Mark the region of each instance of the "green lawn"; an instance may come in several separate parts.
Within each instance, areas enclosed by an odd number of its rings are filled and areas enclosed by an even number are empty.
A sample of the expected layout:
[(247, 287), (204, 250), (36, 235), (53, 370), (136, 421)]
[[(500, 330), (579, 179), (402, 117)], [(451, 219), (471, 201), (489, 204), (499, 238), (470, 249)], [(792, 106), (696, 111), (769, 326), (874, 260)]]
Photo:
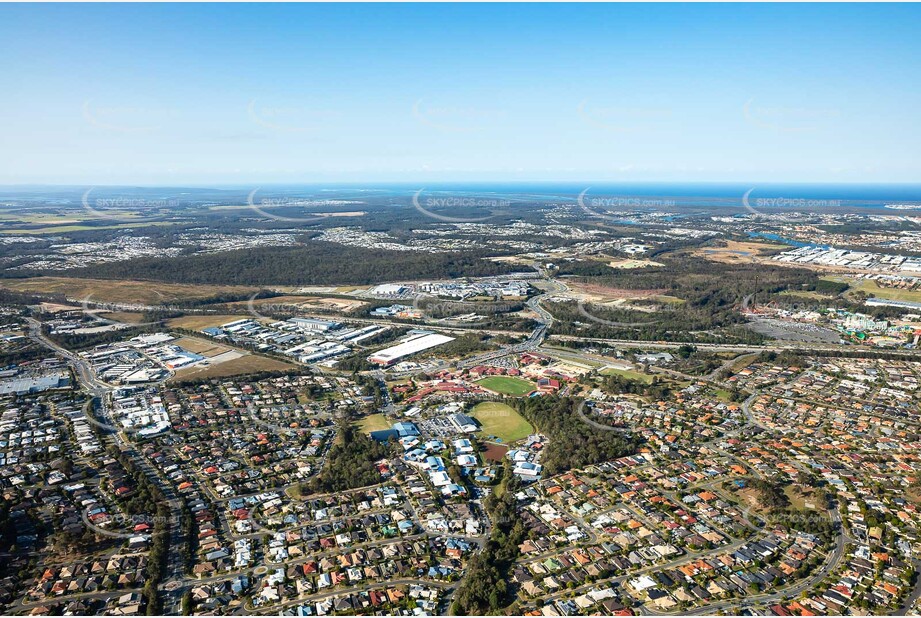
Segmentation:
[(517, 378), (504, 376), (491, 376), (475, 382), (484, 388), (498, 393), (516, 396), (522, 396), (528, 394), (536, 389), (536, 385), (529, 381)]
[(825, 301), (834, 299), (835, 297), (831, 295), (823, 294), (814, 291), (792, 290), (783, 290), (779, 295), (788, 296), (800, 297), (814, 300)]
[(612, 367), (608, 367), (600, 371), (600, 375), (618, 375), (632, 380), (639, 381), (649, 384), (653, 381), (653, 376), (642, 373), (638, 371), (626, 369), (620, 369)]
[(650, 298), (667, 304), (677, 305), (684, 304), (686, 300), (674, 296), (666, 295), (657, 295)]
[(525, 438), (535, 432), (533, 428), (517, 411), (505, 404), (493, 402), (483, 402), (474, 407), (470, 415), (476, 419), (481, 425), (481, 436), (495, 436), (499, 438), (505, 443), (513, 442)]
[(850, 282), (851, 286), (848, 291), (861, 291), (881, 299), (916, 302), (921, 302), (921, 291), (915, 290), (905, 290), (894, 288), (879, 287), (876, 282), (871, 280), (859, 280)]
[(374, 431), (386, 430), (391, 428), (392, 424), (383, 414), (378, 413), (366, 416), (359, 421), (359, 425), (363, 433), (370, 433)]

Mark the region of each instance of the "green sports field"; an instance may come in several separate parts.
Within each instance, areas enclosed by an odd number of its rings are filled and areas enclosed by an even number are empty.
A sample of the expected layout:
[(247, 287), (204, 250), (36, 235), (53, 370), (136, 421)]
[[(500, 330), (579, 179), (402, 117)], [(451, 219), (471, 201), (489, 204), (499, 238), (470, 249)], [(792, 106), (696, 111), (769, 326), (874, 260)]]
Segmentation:
[(382, 414), (377, 413), (363, 417), (359, 422), (359, 425), (363, 433), (370, 433), (374, 431), (386, 430), (391, 428), (392, 423)]
[(513, 442), (524, 438), (534, 433), (534, 429), (516, 410), (505, 404), (494, 402), (481, 402), (469, 414), (481, 424), (481, 436), (495, 436), (499, 438), (505, 443)]
[(518, 378), (503, 376), (491, 376), (475, 382), (482, 387), (498, 393), (515, 396), (523, 396), (535, 390), (536, 386), (534, 383)]

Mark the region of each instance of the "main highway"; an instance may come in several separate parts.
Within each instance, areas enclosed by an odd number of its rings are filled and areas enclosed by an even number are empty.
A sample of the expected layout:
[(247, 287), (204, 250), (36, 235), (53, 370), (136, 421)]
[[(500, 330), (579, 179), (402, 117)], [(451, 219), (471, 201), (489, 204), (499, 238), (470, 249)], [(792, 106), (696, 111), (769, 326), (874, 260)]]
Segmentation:
[[(166, 523), (167, 531), (170, 536), (169, 545), (172, 549), (167, 555), (167, 579), (160, 583), (160, 589), (175, 590), (175, 584), (184, 578), (185, 565), (182, 561), (179, 549), (181, 542), (181, 526), (177, 518), (183, 506), (173, 487), (151, 463), (148, 459), (138, 452), (134, 446), (122, 436), (108, 415), (108, 395), (114, 388), (97, 377), (90, 363), (79, 355), (63, 347), (43, 334), (40, 322), (32, 318), (27, 318), (30, 338), (37, 343), (50, 349), (65, 359), (74, 371), (75, 376), (83, 390), (91, 396), (92, 402), (99, 401), (99, 411), (103, 416), (104, 422), (98, 419), (95, 412), (96, 406), (92, 403), (83, 408), (88, 420), (101, 429), (101, 438), (112, 443), (142, 471), (149, 481), (158, 487), (169, 507), (171, 516)], [(172, 613), (179, 613), (180, 595), (178, 591), (166, 593), (165, 611)]]

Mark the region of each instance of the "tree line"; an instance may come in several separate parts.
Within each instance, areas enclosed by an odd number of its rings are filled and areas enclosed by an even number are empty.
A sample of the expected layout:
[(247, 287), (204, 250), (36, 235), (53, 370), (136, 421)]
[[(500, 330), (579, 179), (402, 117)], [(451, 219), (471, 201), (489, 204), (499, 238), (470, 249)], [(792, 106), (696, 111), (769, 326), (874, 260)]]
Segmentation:
[(512, 597), (509, 581), (509, 573), (520, 553), (519, 545), (526, 539), (528, 532), (517, 512), (517, 500), (515, 496), (520, 487), (520, 482), (507, 462), (503, 469), (503, 477), (499, 488), (487, 497), (484, 504), (493, 526), (485, 547), (470, 558), (466, 568), (466, 576), (455, 594), (451, 613), (457, 615), (483, 615), (496, 612), (509, 603)]
[(764, 336), (745, 328), (747, 320), (738, 310), (744, 299), (752, 295), (775, 295), (788, 289), (829, 291), (840, 289), (840, 285), (821, 280), (814, 271), (767, 264), (725, 264), (686, 254), (660, 256), (661, 267), (630, 270), (617, 270), (597, 261), (586, 261), (567, 264), (566, 268), (578, 282), (618, 290), (652, 290), (681, 299), (680, 303), (658, 303), (662, 306), (654, 312), (591, 305), (587, 310), (592, 316), (622, 325), (601, 323), (586, 317), (574, 303), (555, 303), (549, 308), (559, 320), (552, 329), (557, 334), (619, 339), (664, 340), (680, 338), (702, 342), (762, 343)]
[(637, 438), (631, 438), (619, 432), (600, 431), (582, 420), (576, 410), (581, 401), (570, 397), (546, 396), (509, 400), (505, 402), (514, 407), (543, 434), (550, 437), (541, 458), (545, 474), (554, 475), (565, 471), (619, 458), (634, 453), (639, 443)]
[(329, 451), (326, 464), (321, 472), (301, 487), (303, 494), (341, 491), (368, 486), (380, 482), (381, 476), (374, 463), (393, 455), (391, 444), (378, 442), (363, 433), (346, 418), (337, 420), (337, 440)]
[(188, 284), (291, 285), (339, 284), (358, 285), (389, 281), (435, 278), (454, 278), (468, 276), (491, 276), (507, 274), (515, 270), (513, 266), (482, 259), (492, 254), (484, 251), (461, 253), (434, 253), (410, 251), (395, 251), (347, 246), (329, 242), (312, 240), (297, 247), (264, 247), (215, 253), (162, 258), (150, 257), (100, 264), (74, 271), (73, 275), (87, 278), (152, 280)]

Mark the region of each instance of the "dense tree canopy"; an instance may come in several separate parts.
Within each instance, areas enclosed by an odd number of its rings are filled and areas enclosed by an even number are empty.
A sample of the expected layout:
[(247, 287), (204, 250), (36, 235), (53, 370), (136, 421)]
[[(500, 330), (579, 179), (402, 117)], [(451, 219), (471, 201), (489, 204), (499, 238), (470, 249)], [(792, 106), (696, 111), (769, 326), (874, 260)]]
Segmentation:
[(567, 470), (614, 459), (628, 455), (635, 451), (637, 442), (621, 433), (601, 431), (585, 422), (577, 415), (576, 408), (581, 401), (572, 398), (550, 397), (535, 397), (516, 400), (512, 403), (527, 420), (537, 427), (540, 432), (550, 437), (541, 459), (546, 474), (550, 475), (559, 473)]
[(515, 271), (513, 266), (483, 259), (484, 253), (434, 253), (361, 248), (320, 241), (310, 241), (298, 247), (270, 247), (165, 258), (145, 258), (100, 264), (73, 272), (77, 276), (94, 278), (155, 280), (179, 283), (261, 285), (369, 284), (384, 281), (500, 275)]
[(319, 475), (315, 476), (305, 489), (317, 492), (331, 492), (357, 488), (375, 484), (381, 481), (381, 476), (375, 465), (377, 461), (390, 457), (392, 453), (388, 445), (374, 440), (364, 434), (346, 419), (342, 419), (337, 424), (337, 440), (330, 450), (326, 465)]
[(683, 302), (647, 301), (657, 305), (656, 311), (595, 305), (583, 306), (584, 312), (574, 303), (556, 303), (548, 307), (558, 319), (552, 330), (558, 334), (617, 339), (654, 340), (679, 340), (706, 342), (762, 343), (764, 336), (744, 327), (748, 319), (737, 310), (746, 298), (771, 298), (786, 290), (839, 289), (821, 280), (816, 273), (808, 270), (765, 264), (726, 264), (681, 253), (657, 258), (664, 266), (637, 270), (615, 270), (600, 262), (588, 261), (580, 267), (572, 264), (567, 266), (581, 282), (610, 289), (638, 291), (674, 297)]
[(483, 615), (495, 612), (508, 604), (511, 592), (508, 581), (508, 573), (520, 554), (519, 546), (527, 537), (527, 530), (517, 513), (517, 501), (515, 495), (520, 486), (517, 478), (512, 473), (511, 466), (505, 465), (500, 497), (497, 491), (489, 495), (484, 504), (494, 527), (484, 549), (472, 556), (467, 566), (466, 575), (454, 598), (453, 613), (463, 615)]

